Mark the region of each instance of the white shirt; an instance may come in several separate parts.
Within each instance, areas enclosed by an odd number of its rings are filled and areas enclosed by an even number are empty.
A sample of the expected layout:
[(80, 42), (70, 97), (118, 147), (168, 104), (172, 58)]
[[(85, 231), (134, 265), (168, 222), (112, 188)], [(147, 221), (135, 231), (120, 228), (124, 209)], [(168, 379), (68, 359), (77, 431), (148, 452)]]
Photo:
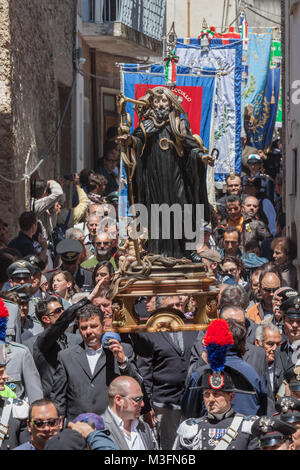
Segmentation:
[(128, 435), (125, 431), (124, 428), (124, 423), (122, 419), (114, 413), (113, 412), (110, 408), (107, 408), (121, 431), (126, 442), (130, 450), (146, 450), (142, 439), (138, 431), (137, 430), (138, 420), (136, 419), (131, 421), (131, 423), (130, 438)]
[(274, 390), (274, 364), (273, 362), (271, 366), (268, 366), (268, 368), (270, 380), (272, 391)]
[(87, 359), (90, 367), (91, 372), (94, 374), (94, 372), (97, 362), (100, 357), (102, 353), (102, 345), (96, 350), (95, 350), (86, 346), (85, 347)]

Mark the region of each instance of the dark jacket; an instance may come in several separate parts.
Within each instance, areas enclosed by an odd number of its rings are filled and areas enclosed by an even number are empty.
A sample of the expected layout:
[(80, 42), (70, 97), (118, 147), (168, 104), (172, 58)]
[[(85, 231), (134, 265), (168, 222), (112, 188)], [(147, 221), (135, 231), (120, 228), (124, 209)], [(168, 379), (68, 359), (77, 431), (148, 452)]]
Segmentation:
[(124, 369), (120, 369), (111, 351), (104, 349), (98, 360), (93, 375), (91, 372), (85, 350), (84, 343), (77, 345), (59, 352), (58, 357), (58, 366), (55, 372), (52, 390), (50, 398), (54, 400), (59, 407), (62, 416), (67, 418), (68, 422), (81, 413), (90, 412), (98, 414), (102, 414), (108, 405), (107, 389), (112, 380), (118, 376), (123, 375), (130, 376), (141, 382), (141, 378), (138, 373), (135, 365), (133, 361), (133, 351), (130, 345), (126, 344), (122, 344), (124, 352), (128, 359), (128, 364)]
[(107, 183), (104, 195), (106, 196), (112, 192), (118, 191), (119, 187), (119, 186), (117, 182), (116, 177), (114, 173), (109, 173), (107, 169), (105, 167), (103, 163), (103, 159), (101, 159), (101, 163), (100, 164), (95, 171), (97, 174), (101, 174), (102, 175), (107, 179)]
[(180, 405), (190, 359), (191, 349), (198, 333), (195, 330), (190, 332), (183, 332), (184, 351), (182, 352), (176, 348), (168, 332), (148, 333), (144, 333), (143, 336), (147, 345), (145, 348), (148, 354), (143, 357), (140, 355), (137, 362), (139, 371), (143, 378), (147, 394), (151, 398), (152, 402), (160, 403), (166, 406), (171, 405)]
[(36, 251), (34, 247), (34, 243), (32, 239), (33, 238), (28, 237), (24, 232), (20, 231), (17, 237), (10, 241), (8, 245), (9, 248), (17, 249), (22, 255), (23, 257), (27, 255), (36, 254)]
[[(42, 333), (37, 336), (32, 348), (34, 361), (39, 372), (45, 397), (49, 397), (52, 387), (54, 373), (58, 364), (58, 353), (62, 350), (68, 348), (70, 344), (70, 335), (66, 336), (64, 334), (65, 331), (76, 316), (77, 310), (89, 302), (88, 298), (84, 298), (64, 311), (54, 324), (45, 329)], [(81, 342), (81, 336), (77, 335), (72, 335), (72, 344)]]

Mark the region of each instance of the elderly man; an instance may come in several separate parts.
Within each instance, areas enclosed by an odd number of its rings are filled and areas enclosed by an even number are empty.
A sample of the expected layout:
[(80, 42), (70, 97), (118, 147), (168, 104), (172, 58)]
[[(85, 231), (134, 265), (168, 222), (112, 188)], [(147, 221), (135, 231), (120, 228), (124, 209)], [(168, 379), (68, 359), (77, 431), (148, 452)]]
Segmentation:
[(139, 383), (131, 377), (127, 376), (121, 376), (114, 379), (109, 385), (108, 390), (109, 404), (102, 417), (106, 428), (110, 431), (111, 437), (117, 445), (120, 450), (152, 450), (155, 448), (150, 428), (147, 423), (140, 419), (141, 410), (144, 404), (143, 399), (143, 393)]
[[(281, 304), (281, 310), (283, 313), (283, 331), (286, 338), (276, 350), (275, 357), (276, 365), (280, 372), (279, 382), (283, 382), (285, 372), (293, 366), (297, 362), (299, 355), (300, 325), (300, 295), (292, 297)], [(282, 397), (281, 388), (278, 393)], [(283, 391), (284, 389), (284, 383), (283, 385)]]
[(99, 225), (101, 221), (101, 216), (96, 213), (90, 213), (90, 214), (87, 219), (87, 225), (88, 233), (85, 238), (84, 241), (84, 246), (85, 244), (87, 250), (93, 255), (95, 254), (95, 244), (96, 236)]
[(110, 339), (110, 343), (107, 348), (106, 344), (102, 345), (104, 313), (96, 306), (88, 304), (80, 308), (77, 313), (78, 327), (83, 343), (59, 352), (58, 357), (58, 366), (55, 372), (51, 396), (58, 405), (62, 414), (68, 421), (73, 419), (79, 414), (84, 412), (103, 413), (108, 403), (107, 396), (107, 388), (112, 380), (120, 375), (128, 375), (140, 380), (133, 359), (133, 351), (130, 345), (122, 344), (115, 339)]
[(201, 251), (200, 250), (200, 255), (202, 259), (208, 270), (209, 271), (213, 272), (213, 273), (217, 279), (218, 277), (218, 267), (222, 260), (221, 256), (217, 250), (209, 249)]
[(249, 308), (247, 312), (247, 317), (251, 319), (256, 323), (260, 323), (269, 316), (273, 318), (273, 306), (272, 302), (275, 291), (281, 287), (282, 280), (280, 275), (278, 271), (274, 267), (274, 269), (266, 267), (261, 273), (259, 278), (260, 290), (262, 297), (262, 301)]
[(280, 331), (278, 327), (272, 324), (268, 324), (262, 325), (262, 324), (257, 327), (255, 334), (255, 344), (264, 348), (267, 358), (269, 375), (271, 387), (274, 393), (275, 394), (279, 387), (278, 384), (278, 378), (276, 374), (275, 352), (281, 342), (281, 335)]
[(110, 261), (115, 271), (117, 270), (117, 266), (115, 258), (113, 254), (114, 249), (113, 244), (114, 241), (110, 234), (106, 231), (100, 231), (96, 233), (95, 244), (95, 252), (94, 256), (89, 259), (81, 264), (81, 267), (87, 269), (91, 269), (95, 267), (99, 262), (105, 260)]

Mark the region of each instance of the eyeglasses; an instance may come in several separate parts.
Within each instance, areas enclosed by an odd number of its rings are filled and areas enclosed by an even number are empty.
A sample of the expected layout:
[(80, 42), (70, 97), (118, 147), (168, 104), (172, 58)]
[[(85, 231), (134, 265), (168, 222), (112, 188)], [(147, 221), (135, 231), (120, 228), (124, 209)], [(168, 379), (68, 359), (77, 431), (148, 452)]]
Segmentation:
[(59, 418), (51, 418), (47, 420), (32, 420), (32, 422), (37, 428), (41, 429), (47, 427), (45, 426), (53, 427), (51, 428), (58, 426), (59, 422)]
[(57, 308), (53, 311), (48, 313), (48, 316), (50, 316), (58, 314), (64, 311), (64, 308), (62, 307), (58, 307), (60, 308)]
[(108, 241), (104, 242), (97, 242), (95, 243), (97, 247), (98, 246), (103, 246), (101, 245), (106, 246), (107, 246), (111, 243)]
[(132, 397), (120, 395), (124, 398), (128, 398), (132, 400), (136, 403), (137, 403), (141, 402), (144, 398), (144, 396), (143, 395), (135, 397)]
[(277, 289), (278, 291), (279, 287), (273, 288), (261, 287), (262, 290), (267, 293), (274, 293)]

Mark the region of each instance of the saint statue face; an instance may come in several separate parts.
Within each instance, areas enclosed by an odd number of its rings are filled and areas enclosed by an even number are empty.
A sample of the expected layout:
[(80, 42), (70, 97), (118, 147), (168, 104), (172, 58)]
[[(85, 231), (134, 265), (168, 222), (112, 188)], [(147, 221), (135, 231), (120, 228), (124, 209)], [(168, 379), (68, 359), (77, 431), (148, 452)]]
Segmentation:
[(162, 122), (167, 120), (169, 115), (171, 104), (171, 103), (167, 96), (163, 93), (159, 94), (158, 93), (154, 95), (153, 100), (153, 105), (152, 103), (153, 109), (152, 114), (159, 123), (163, 123)]
[(164, 110), (169, 108), (171, 104), (170, 100), (168, 98), (165, 94), (156, 94), (153, 99), (153, 106), (155, 109)]

